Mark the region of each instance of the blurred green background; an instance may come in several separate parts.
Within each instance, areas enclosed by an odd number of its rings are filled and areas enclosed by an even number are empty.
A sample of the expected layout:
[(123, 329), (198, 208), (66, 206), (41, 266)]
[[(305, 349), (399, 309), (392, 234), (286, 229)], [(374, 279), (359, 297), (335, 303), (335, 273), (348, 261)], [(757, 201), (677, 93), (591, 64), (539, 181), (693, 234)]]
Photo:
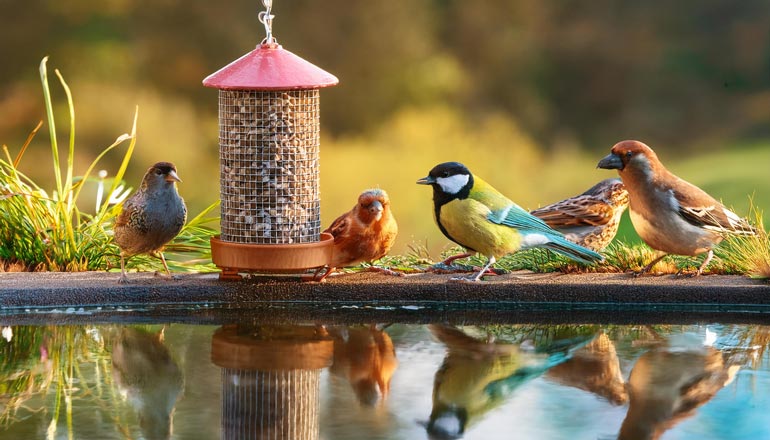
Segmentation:
[[(448, 244), (433, 223), (430, 189), (413, 184), (438, 162), (459, 160), (529, 210), (583, 191), (593, 183), (616, 174), (594, 167), (616, 141), (635, 137), (654, 148), (668, 168), (746, 215), (752, 193), (759, 208), (770, 208), (770, 10), (766, 0), (654, 0), (639, 2), (548, 0), (487, 0), (480, 2), (438, 0), (355, 1), (329, 0), (274, 0), (274, 34), (282, 46), (340, 77), (340, 85), (321, 91), (322, 125), (322, 218), (325, 225), (353, 206), (360, 190), (376, 186), (388, 190), (401, 231), (394, 253), (405, 253), (409, 244), (425, 244), (435, 255)], [(121, 133), (129, 132), (135, 105), (139, 106), (138, 145), (127, 176), (135, 186), (148, 166), (158, 160), (174, 161), (184, 182), (179, 189), (195, 214), (218, 197), (217, 92), (200, 85), (204, 77), (256, 47), (265, 34), (256, 14), (264, 8), (259, 1), (147, 0), (0, 0), (0, 141), (15, 154), (32, 128), (45, 116), (37, 68), (41, 58), (50, 54), (49, 69), (59, 68), (73, 90), (77, 116), (77, 151), (83, 168)], [(19, 166), (38, 182), (52, 179), (49, 139), (44, 127)], [(62, 137), (67, 135), (66, 100), (56, 81), (51, 82)], [(113, 153), (104, 168), (115, 170), (123, 151)], [(635, 241), (633, 230), (626, 224), (620, 235)]]

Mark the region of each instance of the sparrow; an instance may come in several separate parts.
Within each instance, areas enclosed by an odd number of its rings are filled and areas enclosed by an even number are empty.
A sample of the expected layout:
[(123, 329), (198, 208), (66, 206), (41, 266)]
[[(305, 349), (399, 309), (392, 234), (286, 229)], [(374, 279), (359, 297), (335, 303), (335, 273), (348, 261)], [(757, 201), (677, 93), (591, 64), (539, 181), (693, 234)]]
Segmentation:
[(637, 275), (645, 274), (659, 261), (669, 254), (695, 256), (703, 253), (707, 254), (703, 262), (696, 271), (695, 276), (700, 275), (713, 257), (713, 248), (720, 243), (726, 234), (753, 235), (757, 231), (749, 222), (728, 209), (703, 190), (673, 174), (664, 167), (653, 150), (642, 142), (627, 139), (614, 145), (610, 154), (600, 160), (597, 167), (607, 169), (617, 169), (629, 195), (630, 217), (636, 231), (643, 241), (661, 253), (642, 269)]
[(159, 254), (167, 275), (170, 273), (161, 249), (179, 233), (186, 221), (187, 209), (183, 199), (178, 194), (175, 183), (181, 181), (173, 164), (168, 162), (158, 162), (147, 170), (137, 191), (124, 202), (122, 209), (116, 220), (114, 228), (114, 241), (120, 247), (121, 271), (120, 283), (128, 283), (124, 261), (131, 256), (144, 253)]
[(479, 177), (472, 174), (463, 164), (456, 162), (446, 162), (435, 166), (427, 176), (418, 180), (416, 184), (431, 185), (433, 189), (434, 213), (435, 220), (442, 233), (448, 238), (466, 249), (483, 255), (488, 258), (488, 262), (477, 275), (466, 280), (470, 281), (478, 281), (499, 258), (522, 249), (541, 247), (549, 249), (582, 263), (589, 264), (604, 259), (600, 254), (568, 241), (563, 235), (507, 198)]
[(337, 268), (351, 266), (380, 259), (388, 253), (396, 238), (398, 230), (396, 221), (392, 214), (389, 197), (383, 189), (368, 189), (361, 193), (355, 206), (348, 212), (336, 218), (328, 228), (322, 232), (331, 234), (334, 238), (332, 260), (324, 274), (319, 279), (320, 268), (316, 273), (315, 277), (318, 281), (322, 281)]
[(606, 248), (616, 235), (621, 218), (628, 205), (628, 193), (620, 178), (603, 180), (581, 194), (531, 211), (531, 214), (539, 218), (551, 227), (563, 233), (568, 240), (595, 251), (600, 251)]

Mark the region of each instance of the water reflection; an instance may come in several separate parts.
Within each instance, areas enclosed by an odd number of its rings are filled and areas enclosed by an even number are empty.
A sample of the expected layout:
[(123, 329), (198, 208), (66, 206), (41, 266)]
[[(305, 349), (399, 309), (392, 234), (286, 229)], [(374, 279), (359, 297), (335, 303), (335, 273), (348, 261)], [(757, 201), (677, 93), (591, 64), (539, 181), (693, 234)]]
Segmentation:
[(484, 339), (475, 338), (454, 327), (442, 325), (429, 325), (431, 333), (446, 346), (446, 355), (435, 376), (433, 391), (433, 405), (426, 428), (430, 438), (443, 439), (460, 438), (471, 425), (480, 421), (487, 412), (501, 405), (520, 385), (543, 374), (551, 368), (569, 360), (572, 353), (590, 341), (591, 337), (579, 337), (556, 340), (540, 345), (533, 345), (533, 341), (527, 340), (521, 344), (496, 340), (495, 335), (489, 332)]
[(387, 397), (390, 390), (391, 379), (398, 365), (395, 349), (392, 340), (382, 327), (373, 324), (366, 326), (342, 326), (332, 327), (328, 330), (334, 338), (334, 355), (333, 362), (330, 368), (330, 373), (347, 380), (352, 388), (359, 402), (363, 405), (374, 406), (383, 401)]
[(228, 325), (217, 330), (212, 337), (212, 362), (222, 368), (222, 439), (245, 440), (258, 439), (295, 440), (310, 440), (319, 438), (319, 383), (320, 371), (331, 363), (333, 352), (333, 342), (324, 328), (320, 326)]
[(165, 327), (159, 331), (153, 332), (135, 328), (123, 328), (119, 330), (112, 344), (112, 373), (116, 386), (137, 414), (141, 433), (148, 440), (164, 440), (170, 438), (172, 431), (174, 407), (183, 390), (184, 384), (183, 374), (164, 343)]
[(683, 420), (694, 415), (696, 409), (710, 400), (724, 387), (732, 382), (740, 367), (727, 363), (723, 353), (710, 346), (683, 347), (667, 345), (655, 348), (641, 356), (636, 362), (631, 372), (628, 382), (628, 390), (630, 397), (630, 406), (620, 429), (619, 440), (635, 440), (658, 439), (664, 432)]
[(0, 438), (157, 439), (221, 438), (226, 439), (468, 439), (531, 438), (544, 439), (725, 439), (770, 438), (766, 415), (770, 408), (770, 365), (766, 348), (770, 342), (770, 327), (737, 325), (729, 326), (478, 325), (474, 326), (379, 324), (333, 325), (266, 325), (252, 322), (214, 326), (189, 325), (13, 326), (0, 341)]
[(574, 353), (572, 357), (561, 364), (553, 366), (546, 374), (547, 378), (564, 385), (575, 387), (595, 394), (607, 400), (616, 406), (628, 402), (628, 395), (626, 389), (614, 343), (610, 339), (606, 333), (602, 332), (597, 337), (584, 347)]

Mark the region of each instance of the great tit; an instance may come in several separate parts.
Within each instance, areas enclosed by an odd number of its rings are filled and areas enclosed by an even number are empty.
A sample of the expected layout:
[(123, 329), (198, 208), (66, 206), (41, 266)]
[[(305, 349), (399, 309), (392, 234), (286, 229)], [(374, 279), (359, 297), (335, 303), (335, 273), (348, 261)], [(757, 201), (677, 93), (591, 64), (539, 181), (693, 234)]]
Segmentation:
[(431, 185), (433, 189), (434, 214), (438, 227), (447, 238), (467, 249), (481, 254), (488, 258), (488, 262), (480, 272), (468, 280), (478, 281), (487, 270), (501, 257), (519, 250), (537, 247), (547, 248), (577, 261), (588, 264), (604, 259), (600, 254), (566, 240), (563, 235), (507, 198), (479, 177), (474, 175), (463, 164), (456, 162), (446, 162), (435, 166), (427, 176), (418, 180), (417, 184)]

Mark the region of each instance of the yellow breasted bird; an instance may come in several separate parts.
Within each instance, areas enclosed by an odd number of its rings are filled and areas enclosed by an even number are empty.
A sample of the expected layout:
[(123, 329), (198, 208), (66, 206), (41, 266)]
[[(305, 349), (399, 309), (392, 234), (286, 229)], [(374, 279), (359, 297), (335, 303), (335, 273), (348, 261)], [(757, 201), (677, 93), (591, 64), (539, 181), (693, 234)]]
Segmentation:
[(520, 250), (536, 247), (546, 248), (580, 262), (588, 264), (604, 259), (600, 254), (566, 240), (563, 235), (507, 198), (479, 177), (472, 174), (463, 164), (456, 162), (447, 162), (435, 166), (426, 177), (418, 180), (418, 184), (431, 185), (433, 189), (434, 215), (439, 228), (447, 238), (469, 250), (480, 253), (489, 259), (487, 265), (475, 276), (469, 279), (476, 282), (500, 257)]

